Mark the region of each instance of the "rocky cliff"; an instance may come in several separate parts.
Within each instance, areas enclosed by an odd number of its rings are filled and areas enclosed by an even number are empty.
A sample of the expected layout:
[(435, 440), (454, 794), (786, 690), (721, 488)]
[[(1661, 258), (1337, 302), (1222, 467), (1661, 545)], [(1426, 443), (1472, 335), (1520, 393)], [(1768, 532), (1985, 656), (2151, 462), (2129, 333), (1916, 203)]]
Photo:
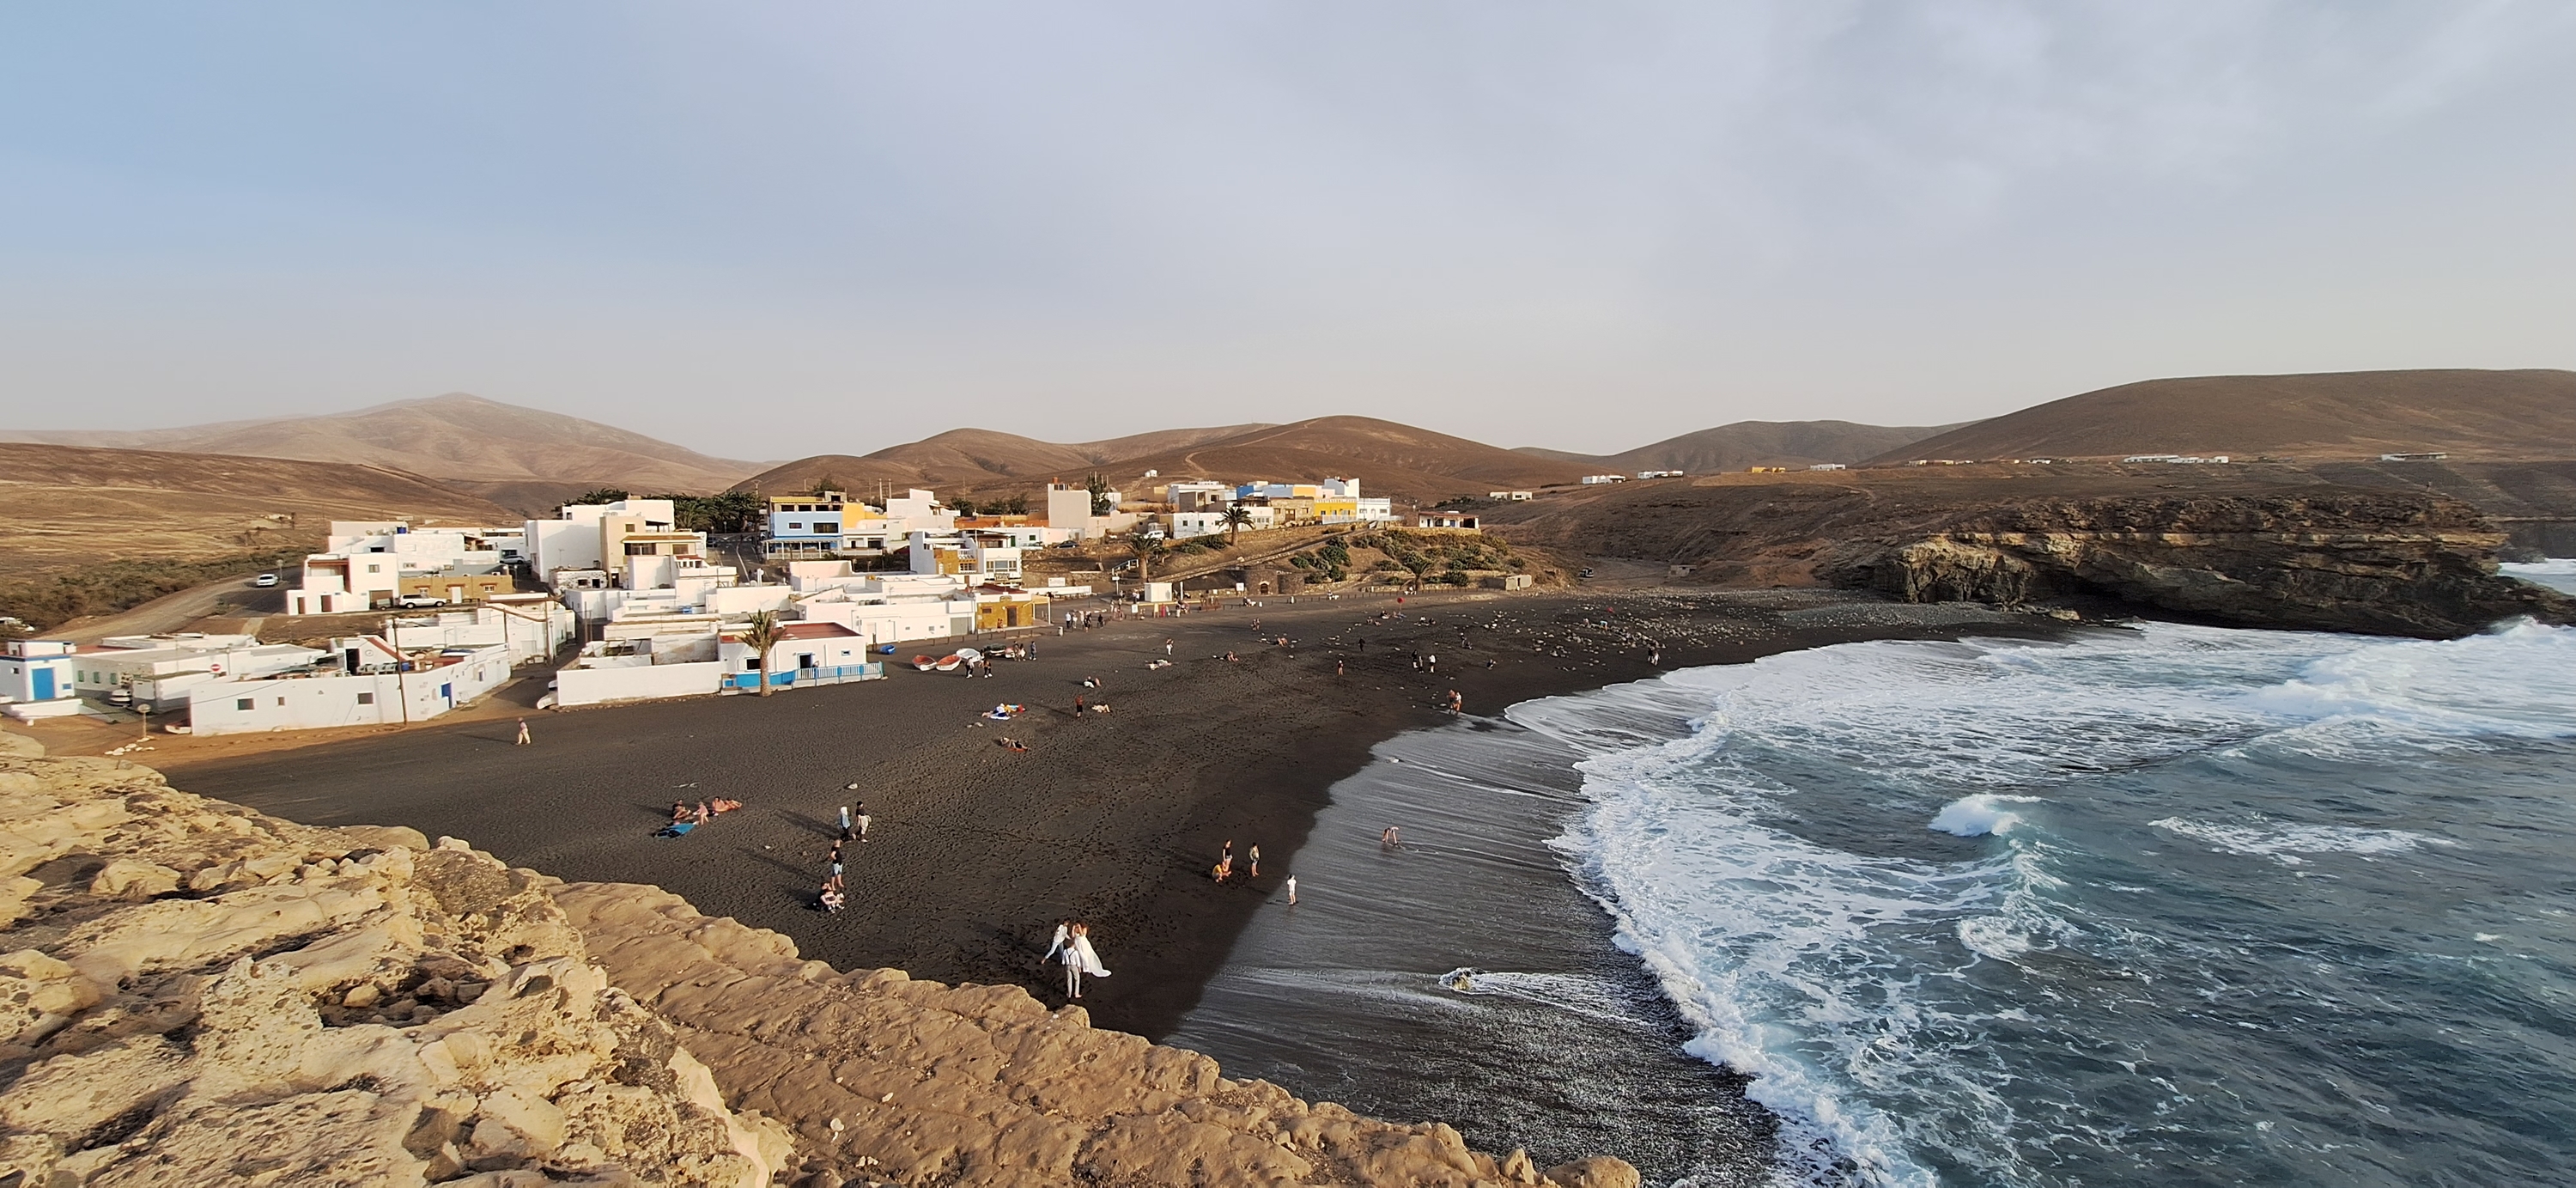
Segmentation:
[(1964, 512), (1932, 530), (1848, 542), (1827, 555), (1817, 573), (1833, 584), (1877, 589), (1909, 601), (1980, 601), (2008, 605), (2065, 596), (2092, 595), (2238, 626), (2349, 631), (2428, 637), (2454, 637), (2521, 614), (2553, 622), (2576, 621), (2576, 599), (2495, 575), (2494, 553), (2506, 538), (2465, 503), (2411, 493), (2352, 491), (2316, 495), (2216, 496), (2029, 501), (2004, 508)]
[(1764, 586), (1828, 585), (1872, 589), (1911, 601), (1967, 600), (2012, 605), (2063, 599), (2113, 602), (2230, 625), (2426, 636), (2456, 636), (2520, 614), (2560, 623), (2576, 616), (2576, 601), (2494, 575), (2504, 527), (2470, 503), (2421, 485), (2340, 483), (2291, 466), (2062, 465), (1929, 467), (1818, 474), (1712, 476), (1682, 484), (1648, 484), (1494, 509), (1487, 526), (1517, 540), (1595, 556), (1641, 559), (1682, 568), (1692, 581)]
[(1385, 1124), (1256, 1081), (1227, 1081), (1208, 1058), (1090, 1027), (1079, 1008), (1050, 1011), (1019, 989), (918, 983), (893, 970), (842, 972), (799, 958), (787, 938), (701, 915), (654, 887), (559, 883), (407, 829), (305, 827), (172, 789), (151, 769), (107, 759), (49, 758), (25, 739), (0, 734), (0, 1188), (132, 1184), (459, 1184), (495, 1188), (571, 1183), (727, 1186), (1189, 1184), (1374, 1185), (1558, 1184), (1563, 1188), (1631, 1188), (1638, 1180), (1627, 1164), (1603, 1157), (1541, 1170), (1519, 1151), (1499, 1159), (1469, 1150), (1448, 1126)]

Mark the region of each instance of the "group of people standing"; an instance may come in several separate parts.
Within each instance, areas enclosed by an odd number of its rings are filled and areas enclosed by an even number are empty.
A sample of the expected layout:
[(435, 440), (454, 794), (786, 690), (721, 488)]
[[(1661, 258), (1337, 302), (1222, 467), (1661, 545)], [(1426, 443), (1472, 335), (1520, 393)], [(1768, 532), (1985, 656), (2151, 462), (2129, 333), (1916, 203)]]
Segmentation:
[[(1213, 881), (1221, 885), (1235, 877), (1235, 858), (1232, 841), (1229, 837), (1223, 844), (1220, 858), (1212, 872)], [(1253, 878), (1259, 877), (1260, 849), (1257, 844), (1249, 847), (1247, 854), (1248, 868), (1244, 877)]]
[(865, 843), (871, 819), (862, 800), (852, 805), (841, 806), (839, 831), (827, 853), (827, 873), (818, 891), (817, 906), (826, 913), (838, 913), (846, 904), (846, 887), (844, 875), (844, 847), (854, 842)]

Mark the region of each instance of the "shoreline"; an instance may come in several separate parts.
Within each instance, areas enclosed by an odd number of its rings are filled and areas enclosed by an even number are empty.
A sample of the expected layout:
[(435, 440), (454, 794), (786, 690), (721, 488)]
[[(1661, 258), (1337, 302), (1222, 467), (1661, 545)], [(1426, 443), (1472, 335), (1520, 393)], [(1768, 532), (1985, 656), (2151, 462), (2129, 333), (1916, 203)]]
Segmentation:
[[(1724, 663), (1860, 639), (2062, 635), (2064, 624), (1980, 607), (1912, 606), (1819, 591), (1627, 592), (1321, 597), (1123, 623), (1039, 641), (1038, 659), (1000, 665), (992, 680), (896, 671), (885, 681), (783, 694), (640, 704), (530, 716), (536, 744), (516, 749), (504, 720), (462, 721), (293, 749), (168, 762), (173, 785), (312, 824), (397, 824), (462, 838), (510, 863), (574, 881), (651, 882), (716, 915), (792, 935), (807, 955), (841, 968), (897, 967), (938, 982), (1018, 985), (1055, 1004), (1062, 988), (1036, 960), (1056, 919), (1088, 919), (1113, 970), (1082, 1002), (1100, 1025), (1159, 1039), (1176, 1029), (1294, 863), (1337, 782), (1362, 769), (1387, 738), (1452, 720), (1433, 701), (1457, 687), (1471, 714), (1652, 675), (1641, 639), (1661, 642), (1664, 669)], [(809, 907), (846, 783), (856, 780), (876, 821), (868, 844), (850, 848), (850, 910), (829, 917)], [(671, 800), (723, 795), (747, 804), (689, 839), (651, 839)], [(1205, 875), (1225, 839), (1265, 848), (1264, 876), (1243, 886), (1211, 887)], [(1005, 725), (974, 716), (1000, 700), (1029, 705), (1029, 715)], [(1293, 649), (1255, 643), (1253, 623), (1298, 641)], [(1407, 652), (1440, 655), (1438, 674), (1412, 672)], [(1076, 693), (1116, 708), (1075, 719)], [(1169, 637), (1175, 666), (1147, 672)], [(1007, 734), (1032, 748), (1017, 754), (993, 742)]]

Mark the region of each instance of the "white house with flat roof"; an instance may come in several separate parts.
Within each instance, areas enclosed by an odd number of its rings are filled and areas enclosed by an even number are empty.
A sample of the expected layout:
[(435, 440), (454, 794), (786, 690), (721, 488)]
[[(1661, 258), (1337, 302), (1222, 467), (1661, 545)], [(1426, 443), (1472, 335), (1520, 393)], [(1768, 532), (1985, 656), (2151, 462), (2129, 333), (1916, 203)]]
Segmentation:
[(313, 666), (254, 679), (226, 678), (199, 684), (187, 691), (191, 733), (205, 735), (387, 724), (426, 721), (472, 701), (509, 681), (513, 666), (503, 646), (404, 651), (378, 636), (335, 638), (329, 653)]
[(0, 703), (4, 703), (8, 716), (22, 720), (78, 713), (81, 704), (75, 690), (74, 668), (78, 646), (64, 641), (18, 639), (0, 641)]

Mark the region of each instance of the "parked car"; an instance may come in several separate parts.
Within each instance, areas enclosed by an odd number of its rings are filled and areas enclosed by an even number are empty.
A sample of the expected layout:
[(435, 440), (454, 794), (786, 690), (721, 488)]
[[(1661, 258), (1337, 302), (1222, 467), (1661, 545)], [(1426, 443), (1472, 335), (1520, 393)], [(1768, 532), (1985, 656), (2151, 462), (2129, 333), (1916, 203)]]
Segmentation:
[(443, 599), (422, 595), (406, 595), (395, 599), (396, 608), (407, 609), (434, 608), (446, 605)]
[(105, 696), (105, 700), (112, 705), (125, 706), (130, 705), (133, 701), (133, 695), (130, 687), (120, 686), (109, 691)]
[(261, 588), (269, 588), (278, 586), (280, 581), (278, 574), (272, 572), (259, 574), (253, 581), (253, 586)]

